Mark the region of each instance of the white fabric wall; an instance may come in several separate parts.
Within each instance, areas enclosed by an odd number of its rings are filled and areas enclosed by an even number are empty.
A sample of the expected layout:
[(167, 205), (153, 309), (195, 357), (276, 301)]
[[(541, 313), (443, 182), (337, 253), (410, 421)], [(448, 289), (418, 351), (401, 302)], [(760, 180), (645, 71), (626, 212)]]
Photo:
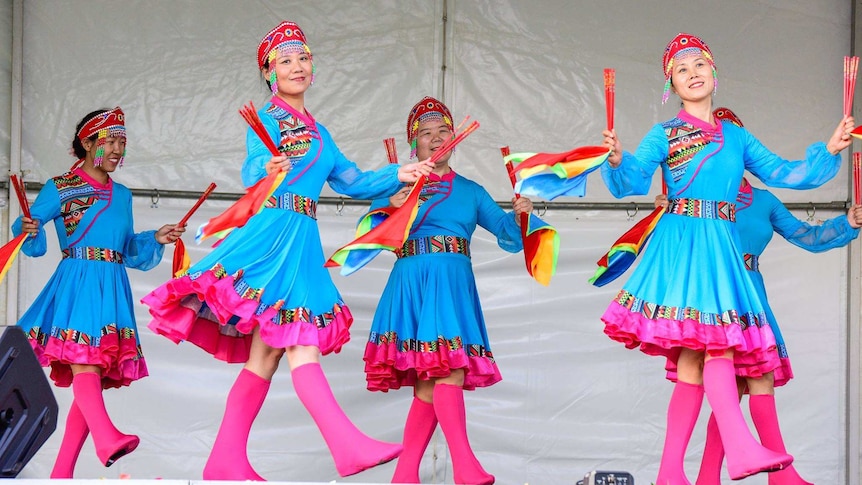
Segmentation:
[[(498, 201), (511, 197), (499, 157), (499, 146), (510, 145), (513, 151), (559, 151), (599, 142), (604, 120), (601, 68), (617, 68), (617, 132), (630, 150), (651, 125), (672, 116), (679, 106), (661, 104), (660, 56), (666, 42), (681, 29), (702, 35), (714, 50), (720, 74), (716, 104), (732, 107), (763, 142), (788, 158), (800, 157), (808, 143), (828, 138), (841, 116), (841, 60), (850, 46), (850, 7), (846, 1), (724, 2), (574, 2), (498, 0), (448, 1), (446, 34), (443, 30), (444, 1), (158, 1), (138, 2), (30, 0), (24, 3), (24, 133), (22, 161), (31, 181), (43, 181), (69, 167), (68, 148), (76, 121), (92, 108), (119, 105), (126, 111), (129, 143), (127, 163), (115, 180), (133, 188), (201, 190), (213, 179), (224, 192), (238, 192), (245, 126), (235, 110), (250, 99), (260, 106), (267, 98), (253, 58), (260, 35), (285, 17), (303, 26), (316, 57), (318, 76), (306, 99), (310, 112), (331, 131), (343, 152), (367, 169), (385, 164), (381, 139), (396, 136), (402, 160), (408, 156), (403, 133), (407, 110), (424, 94), (444, 96), (457, 120), (467, 114), (483, 124), (452, 159), (455, 170), (482, 183)], [(494, 350), (504, 378), (499, 385), (467, 394), (469, 430), (478, 456), (501, 483), (567, 484), (591, 469), (630, 470), (641, 484), (655, 479), (661, 450), (667, 401), (673, 387), (663, 380), (663, 361), (627, 350), (604, 336), (599, 317), (623, 281), (598, 290), (586, 282), (609, 243), (634, 223), (621, 211), (549, 211), (545, 218), (561, 231), (562, 245), (557, 274), (548, 289), (537, 284), (523, 270), (523, 257), (502, 252), (481, 229), (473, 239), (474, 264)], [(786, 440), (802, 475), (822, 483), (843, 483), (845, 390), (843, 350), (847, 295), (847, 250), (812, 255), (776, 240), (761, 261), (774, 308), (790, 347), (797, 378), (777, 393)], [(146, 308), (136, 308), (151, 376), (124, 390), (105, 393), (118, 427), (142, 435), (141, 448), (108, 470), (98, 466), (89, 442), (78, 465), (79, 477), (198, 478), (217, 429), (228, 390), (240, 367), (219, 362), (191, 345), (176, 346), (146, 330)], [(356, 317), (351, 345), (322, 362), (338, 398), (361, 429), (378, 438), (398, 441), (411, 397), (409, 390), (384, 394), (365, 391), (361, 355), (376, 301), (392, 261), (385, 255), (352, 277), (333, 276)], [(322, 439), (293, 393), (288, 371), (281, 370), (254, 428), (249, 448), (252, 462), (269, 480), (326, 481), (337, 477)], [(322, 206), (320, 224), (327, 254), (349, 240), (361, 208)], [(58, 260), (56, 248), (43, 259), (21, 258), (20, 312), (34, 299)], [(140, 231), (178, 220), (192, 201), (162, 200), (156, 209), (143, 197), (136, 208), (136, 225)], [(452, 482), (444, 439), (438, 430), (423, 464), (423, 478), (430, 483)], [(819, 203), (847, 198), (845, 173), (822, 188), (807, 192), (777, 191), (784, 200)], [(21, 475), (26, 478), (46, 477), (61, 439), (58, 430)], [(130, 272), (137, 297), (168, 279), (171, 249), (161, 266), (147, 273)], [(687, 457), (689, 476), (696, 474), (708, 410), (706, 405)], [(388, 481), (395, 465), (388, 464), (343, 482)], [(227, 206), (225, 202), (208, 202), (189, 224), (195, 227)], [(613, 201), (596, 175), (584, 201)], [(11, 25), (11, 0), (0, 2), (0, 23)], [(63, 388), (55, 393), (65, 413), (71, 393)], [(207, 250), (188, 243), (194, 261)], [(0, 143), (8, 143), (7, 127), (0, 121)], [(765, 477), (753, 477), (745, 483), (766, 483)], [(0, 38), (0, 53), (12, 49)], [(0, 103), (10, 96), (0, 87)]]
[(0, 32), (4, 33), (0, 35), (0, 113), (4, 114), (0, 119), (0, 169), (7, 170), (9, 166), (10, 142), (10, 126), (11, 120), (9, 114), (11, 110), (11, 91), (12, 81), (11, 77), (12, 49), (12, 1), (2, 1), (0, 5)]

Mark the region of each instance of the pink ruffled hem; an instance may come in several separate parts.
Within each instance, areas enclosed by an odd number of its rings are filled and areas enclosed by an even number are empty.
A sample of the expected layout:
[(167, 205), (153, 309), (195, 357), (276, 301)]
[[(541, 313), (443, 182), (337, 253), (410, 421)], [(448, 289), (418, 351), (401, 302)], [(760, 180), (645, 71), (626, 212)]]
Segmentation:
[[(735, 370), (737, 376), (743, 378), (758, 378), (763, 376), (770, 372), (773, 372), (774, 387), (779, 387), (784, 385), (793, 378), (793, 373), (791, 367), (789, 358), (778, 358), (760, 366), (737, 367)], [(677, 382), (678, 377), (676, 364), (668, 358), (666, 369), (666, 378), (670, 381)], [(744, 393), (748, 394), (748, 389), (746, 386)]]
[[(235, 289), (235, 280), (241, 277), (241, 272), (219, 278), (213, 270), (208, 270), (192, 281), (188, 275), (169, 281), (143, 298), (142, 302), (149, 306), (153, 319), (148, 326), (152, 331), (168, 338), (174, 342), (189, 341), (211, 354), (217, 359), (231, 363), (243, 363), (248, 360), (253, 330), (259, 326), (262, 340), (273, 348), (284, 348), (296, 345), (317, 346), (323, 355), (339, 351), (350, 338), (349, 330), (354, 319), (346, 306), (334, 305), (331, 319), (322, 329), (312, 322), (297, 319), (303, 312), (296, 312), (295, 320), (278, 324), (274, 321), (279, 316), (280, 306), (267, 306), (263, 312), (258, 313), (260, 291), (252, 291), (250, 297), (238, 294)], [(203, 301), (218, 321), (211, 320), (199, 314)], [(224, 331), (228, 321), (235, 316), (239, 318), (234, 332)]]
[(766, 364), (771, 360), (771, 355), (777, 355), (774, 335), (768, 325), (758, 327), (753, 325), (744, 330), (738, 325), (706, 325), (690, 319), (680, 321), (660, 318), (650, 319), (639, 313), (633, 313), (614, 300), (610, 305), (602, 317), (605, 327), (604, 332), (612, 339), (620, 342), (630, 349), (638, 348), (648, 355), (665, 356), (668, 360), (667, 369), (674, 367), (682, 348), (714, 354), (720, 354), (727, 350), (734, 350), (734, 365), (738, 367)]
[(117, 333), (101, 336), (99, 347), (65, 341), (55, 337), (50, 337), (45, 346), (40, 345), (36, 339), (29, 339), (39, 363), (44, 367), (51, 367), (50, 377), (58, 387), (70, 387), (72, 382), (71, 364), (94, 365), (101, 369), (103, 389), (127, 386), (132, 382), (149, 375), (145, 360), (139, 351), (136, 340), (132, 338), (120, 338)]
[(442, 347), (436, 352), (399, 351), (396, 343), (375, 344), (370, 342), (366, 346), (364, 356), (367, 385), (368, 390), (386, 392), (391, 389), (398, 389), (404, 386), (415, 386), (417, 380), (428, 380), (432, 378), (448, 377), (453, 369), (465, 369), (465, 375), (463, 389), (472, 390), (478, 387), (488, 387), (503, 379), (493, 358), (486, 356), (469, 356), (465, 349), (451, 350)]
[(759, 378), (771, 372), (773, 373), (774, 387), (779, 387), (784, 385), (793, 378), (793, 374), (789, 358), (778, 358), (777, 354), (773, 354), (773, 358), (768, 362), (758, 366), (749, 366), (736, 369), (736, 374), (741, 377), (752, 378)]

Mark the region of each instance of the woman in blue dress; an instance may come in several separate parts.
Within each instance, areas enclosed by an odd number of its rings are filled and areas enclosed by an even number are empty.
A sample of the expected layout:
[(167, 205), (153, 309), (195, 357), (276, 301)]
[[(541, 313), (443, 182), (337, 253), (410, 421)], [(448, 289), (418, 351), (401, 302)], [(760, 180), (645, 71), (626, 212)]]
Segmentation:
[(259, 68), (272, 92), (272, 98), (259, 112), (260, 119), (281, 153), (274, 157), (252, 129), (247, 134), (247, 156), (242, 169), (243, 182), (248, 188), (275, 171), (289, 172), (260, 211), (234, 230), (209, 254), (189, 269), (188, 274), (163, 284), (144, 298), (153, 318), (148, 328), (176, 342), (191, 341), (220, 360), (245, 364), (229, 394), (222, 423), (203, 473), (204, 479), (229, 480), (264, 480), (251, 466), (246, 453), (249, 432), (267, 394), (281, 357), (286, 354), (295, 391), (319, 428), (334, 459), (338, 474), (345, 477), (396, 458), (402, 445), (377, 441), (365, 435), (347, 418), (334, 397), (319, 363), (320, 356), (339, 351), (348, 340), (353, 318), (323, 265), (325, 260), (316, 219), (316, 205), (324, 182), (341, 194), (359, 198), (387, 197), (431, 170), (431, 164), (424, 162), (383, 168), (375, 172), (363, 172), (340, 152), (326, 128), (317, 122), (305, 108), (304, 95), (314, 79), (313, 58), (302, 29), (294, 22), (282, 22), (264, 36), (256, 51)]
[[(457, 484), (494, 484), (494, 476), (484, 470), (471, 449), (467, 435), (463, 390), (493, 385), (501, 379), (489, 342), (470, 260), (470, 239), (478, 224), (495, 235), (501, 248), (509, 252), (523, 250), (518, 214), (532, 212), (532, 202), (524, 197), (513, 201), (514, 214), (503, 211), (480, 185), (457, 174), (449, 165), (450, 152), (437, 163), (420, 195), (420, 206), (406, 243), (396, 253), (397, 259), (376, 310), (364, 356), (368, 390), (384, 392), (404, 386), (414, 386), (414, 397), (404, 430), (404, 454), (399, 458), (392, 483), (419, 483), (419, 464), (438, 422), (448, 443), (453, 464), (454, 480)], [(414, 106), (408, 118), (407, 137), (412, 149), (411, 155), (425, 160), (453, 135), (452, 115), (444, 103), (426, 96)], [(389, 199), (374, 201), (371, 210), (390, 205), (400, 208), (408, 194), (406, 188)]]
[[(858, 237), (862, 219), (862, 206), (852, 206), (846, 215), (842, 215), (813, 226), (794, 217), (771, 192), (751, 186), (744, 177), (737, 200), (737, 224), (745, 265), (761, 300), (764, 304), (768, 320), (776, 341), (776, 348), (772, 356), (766, 363), (736, 369), (738, 384), (749, 393), (749, 405), (753, 422), (763, 445), (775, 451), (786, 452), (779, 425), (773, 388), (786, 384), (793, 376), (789, 358), (782, 334), (768, 303), (764, 281), (759, 268), (759, 259), (774, 234), (778, 233), (790, 243), (812, 252), (821, 252), (845, 246)], [(720, 473), (724, 452), (715, 419), (711, 415), (708, 425), (703, 459), (697, 481), (697, 485), (720, 485)], [(800, 477), (791, 464), (783, 470), (769, 473), (768, 485), (812, 485)], [(742, 127), (742, 121), (728, 108), (717, 108), (715, 118)]]
[(739, 407), (734, 367), (763, 364), (776, 344), (764, 307), (745, 269), (734, 220), (736, 195), (745, 169), (773, 187), (814, 188), (834, 177), (840, 165), (839, 152), (850, 145), (853, 118), (843, 118), (828, 142), (810, 145), (804, 161), (788, 162), (769, 151), (743, 128), (714, 121), (712, 99), (716, 83), (712, 52), (700, 38), (689, 34), (679, 34), (668, 44), (661, 64), (666, 80), (664, 99), (673, 91), (682, 101), (682, 109), (675, 118), (653, 127), (634, 153), (624, 152), (615, 132), (604, 131), (604, 144), (613, 151), (601, 171), (606, 184), (615, 197), (647, 194), (654, 171), (660, 167), (669, 191), (669, 208), (658, 224), (636, 270), (602, 316), (608, 337), (651, 355), (664, 356), (679, 374), (669, 405), (666, 437), (657, 484), (688, 484), (683, 468), (684, 454), (705, 393), (714, 413), (727, 454), (729, 475), (735, 479), (788, 466), (793, 457), (761, 447), (748, 430)]
[(92, 434), (98, 458), (106, 467), (138, 446), (139, 437), (120, 433), (110, 420), (102, 396), (103, 389), (125, 386), (148, 375), (134, 316), (132, 295), (125, 267), (148, 270), (160, 263), (164, 245), (175, 241), (185, 229), (166, 224), (157, 231), (134, 232), (131, 191), (109, 177), (124, 160), (126, 140), (123, 110), (118, 108), (93, 111), (78, 123), (72, 148), (78, 160), (70, 171), (47, 181), (30, 209), (32, 218), (20, 217), (13, 225), (13, 233), (32, 233), (21, 249), (30, 257), (43, 256), (48, 248), (44, 224), (54, 221), (63, 258), (47, 284), (17, 324), (27, 333), (41, 365), (51, 367), (51, 378), (58, 387), (72, 387), (74, 397), (67, 417), (65, 432), (50, 478), (72, 478), (78, 455), (88, 434)]

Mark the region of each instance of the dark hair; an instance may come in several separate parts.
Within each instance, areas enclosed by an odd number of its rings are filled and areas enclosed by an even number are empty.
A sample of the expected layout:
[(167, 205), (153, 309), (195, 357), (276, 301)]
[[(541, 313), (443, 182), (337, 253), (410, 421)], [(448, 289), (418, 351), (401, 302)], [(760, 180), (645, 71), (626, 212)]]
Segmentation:
[[(271, 92), (272, 88), (269, 78), (270, 77), (266, 75), (262, 73), (261, 72), (261, 76), (265, 82), (266, 83), (268, 92)], [(263, 66), (263, 70), (267, 71), (268, 72), (269, 70), (270, 62), (267, 58), (267, 60), (265, 60)]]
[[(72, 148), (75, 157), (82, 159), (86, 157), (86, 150), (78, 137), (78, 133), (85, 124), (93, 118), (111, 110), (108, 108), (103, 108), (94, 111), (86, 115), (84, 118), (80, 120), (76, 126), (75, 133), (73, 137)], [(96, 140), (97, 135), (95, 134), (88, 138), (91, 140)]]

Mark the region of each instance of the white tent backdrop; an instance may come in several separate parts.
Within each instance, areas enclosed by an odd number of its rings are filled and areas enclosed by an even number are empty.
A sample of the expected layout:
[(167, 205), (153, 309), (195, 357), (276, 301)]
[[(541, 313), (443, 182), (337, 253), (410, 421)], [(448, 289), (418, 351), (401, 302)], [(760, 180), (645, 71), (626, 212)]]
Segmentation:
[[(651, 125), (674, 115), (678, 105), (661, 106), (660, 58), (666, 42), (680, 30), (702, 35), (716, 54), (719, 82), (715, 104), (732, 107), (763, 142), (788, 159), (802, 156), (808, 143), (827, 139), (841, 116), (842, 57), (850, 52), (851, 10), (847, 0), (791, 1), (662, 2), (517, 0), (317, 2), (243, 0), (23, 1), (23, 140), (20, 161), (29, 181), (40, 182), (66, 169), (73, 160), (67, 153), (76, 122), (91, 109), (120, 105), (126, 110), (129, 139), (127, 162), (114, 179), (134, 189), (201, 190), (213, 179), (221, 192), (239, 192), (245, 123), (235, 111), (250, 99), (260, 106), (268, 97), (256, 71), (255, 52), (260, 36), (283, 18), (297, 21), (307, 34), (319, 74), (306, 99), (310, 112), (330, 130), (344, 153), (368, 170), (386, 164), (381, 139), (397, 136), (402, 160), (408, 155), (403, 133), (407, 110), (423, 95), (443, 96), (457, 120), (467, 114), (483, 124), (452, 159), (455, 170), (482, 183), (497, 200), (507, 200), (511, 193), (497, 150), (507, 144), (515, 151), (559, 151), (599, 142), (604, 122), (602, 68), (617, 68), (617, 130), (626, 148), (632, 149)], [(598, 289), (586, 283), (600, 254), (633, 223), (623, 211), (551, 210), (544, 217), (561, 231), (562, 244), (557, 275), (546, 289), (525, 275), (522, 255), (505, 254), (482, 229), (473, 239), (473, 260), (494, 351), (504, 378), (498, 385), (467, 394), (469, 432), (479, 459), (503, 484), (571, 484), (592, 469), (629, 470), (641, 484), (655, 479), (663, 440), (666, 406), (672, 387), (663, 378), (663, 361), (626, 349), (604, 336), (599, 317), (623, 281)], [(761, 261), (774, 309), (788, 342), (797, 378), (776, 392), (787, 444), (802, 475), (819, 483), (844, 483), (848, 430), (845, 425), (848, 250), (813, 255), (776, 240)], [(109, 408), (119, 428), (142, 436), (140, 449), (107, 470), (98, 465), (89, 441), (79, 461), (78, 477), (198, 478), (217, 430), (228, 390), (241, 367), (218, 362), (190, 344), (176, 346), (146, 329), (147, 311), (140, 305), (135, 309), (151, 376), (123, 390), (105, 393)], [(354, 276), (333, 276), (356, 318), (351, 345), (322, 361), (335, 393), (357, 425), (376, 438), (399, 441), (411, 396), (409, 389), (385, 394), (365, 391), (361, 357), (374, 308), (393, 260), (386, 254)], [(338, 478), (321, 436), (296, 398), (286, 368), (279, 372), (250, 438), (251, 463), (269, 480), (326, 481)], [(349, 240), (361, 207), (322, 205), (319, 219), (326, 254)], [(20, 260), (18, 315), (31, 303), (58, 261), (56, 241), (45, 258)], [(177, 221), (192, 202), (162, 198), (155, 209), (144, 196), (135, 202), (138, 231)], [(26, 478), (47, 477), (57, 450), (71, 391), (57, 389), (62, 415), (59, 429), (20, 475)], [(451, 483), (451, 466), (439, 428), (423, 463), (422, 476), (427, 483)], [(845, 172), (815, 192), (776, 191), (784, 201), (820, 203), (848, 199)], [(171, 248), (160, 266), (148, 273), (129, 272), (138, 298), (168, 278)], [(690, 478), (696, 474), (708, 409), (706, 405), (686, 459)], [(387, 482), (395, 465), (389, 464), (342, 481)], [(584, 202), (613, 202), (598, 176), (593, 176)], [(9, 115), (0, 119), (0, 163), (9, 167)], [(0, 73), (11, 78), (11, 35), (0, 38)], [(208, 202), (189, 223), (192, 229), (227, 206), (227, 202)], [(0, 26), (11, 32), (12, 0), (0, 0)], [(0, 85), (0, 108), (10, 113), (11, 83)], [(187, 244), (195, 261), (208, 249)], [(839, 213), (817, 210), (816, 218), (835, 217)], [(765, 475), (745, 483), (766, 483)]]

